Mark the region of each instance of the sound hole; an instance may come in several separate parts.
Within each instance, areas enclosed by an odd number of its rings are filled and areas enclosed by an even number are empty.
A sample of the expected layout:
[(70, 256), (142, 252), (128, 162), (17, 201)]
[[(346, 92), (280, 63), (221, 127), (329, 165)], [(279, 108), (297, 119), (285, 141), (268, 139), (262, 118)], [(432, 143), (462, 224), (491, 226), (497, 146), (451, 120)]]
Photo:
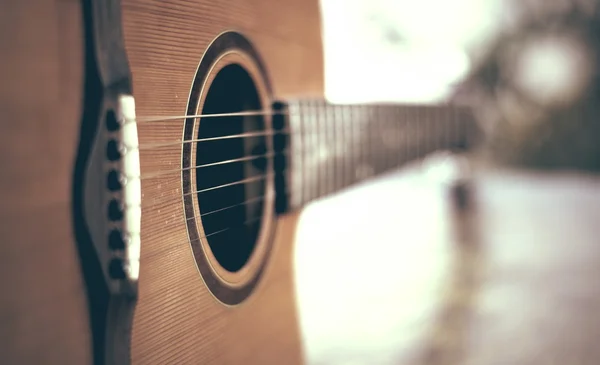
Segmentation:
[[(261, 228), (266, 180), (265, 172), (266, 160), (266, 138), (264, 134), (265, 124), (262, 116), (238, 116), (205, 117), (200, 120), (197, 137), (196, 164), (196, 179), (197, 197), (202, 223), (208, 244), (216, 259), (223, 268), (230, 272), (237, 272), (247, 263), (254, 249)], [(231, 64), (220, 70), (209, 88), (201, 114), (235, 113), (252, 110), (262, 110), (260, 99), (252, 79), (245, 69), (236, 64)]]

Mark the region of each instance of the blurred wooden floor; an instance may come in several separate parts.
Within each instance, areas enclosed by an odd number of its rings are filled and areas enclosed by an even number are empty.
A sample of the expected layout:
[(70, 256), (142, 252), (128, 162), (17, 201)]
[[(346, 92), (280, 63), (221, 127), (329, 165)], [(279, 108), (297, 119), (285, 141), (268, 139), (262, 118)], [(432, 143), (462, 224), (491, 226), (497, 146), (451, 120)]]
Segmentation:
[(311, 364), (599, 364), (600, 348), (596, 343), (600, 336), (600, 234), (600, 179), (566, 176), (543, 177), (532, 174), (483, 170), (476, 177), (476, 209), (468, 214), (453, 213), (446, 198), (448, 191), (431, 170), (414, 166), (309, 206), (301, 216), (295, 255), (298, 302), (306, 359)]

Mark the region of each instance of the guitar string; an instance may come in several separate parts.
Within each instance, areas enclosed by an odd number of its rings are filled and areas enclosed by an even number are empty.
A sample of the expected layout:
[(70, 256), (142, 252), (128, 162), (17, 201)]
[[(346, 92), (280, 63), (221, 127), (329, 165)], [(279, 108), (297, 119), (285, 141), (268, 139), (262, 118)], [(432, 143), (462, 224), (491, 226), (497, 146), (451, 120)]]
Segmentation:
[[(233, 113), (211, 114), (186, 116), (145, 118), (137, 118), (145, 122), (153, 122), (173, 120), (185, 118), (216, 117), (225, 117), (245, 115), (264, 115), (268, 113), (258, 111), (251, 111), (247, 112)], [(212, 140), (218, 140), (228, 138), (244, 138), (258, 136), (273, 135), (277, 133), (289, 133), (289, 130), (285, 130), (254, 133), (253, 132), (236, 135), (231, 135), (222, 137), (209, 138), (170, 143), (168, 145), (196, 142), (202, 142)], [(271, 173), (255, 176), (232, 182), (187, 193), (183, 195), (199, 194), (210, 191), (235, 185), (263, 180), (269, 176), (273, 176), (272, 172)], [(230, 159), (183, 169), (165, 171), (159, 173), (166, 173), (179, 172), (184, 170), (212, 166), (219, 164), (247, 161), (263, 157), (272, 157), (274, 153), (266, 153), (268, 154), (246, 156), (236, 159)], [(267, 195), (251, 198), (243, 202), (214, 210), (200, 215), (200, 217), (220, 212), (264, 199)], [(226, 232), (234, 227), (233, 226), (205, 235), (203, 238)], [(242, 223), (243, 225), (259, 219), (261, 217), (257, 217)], [(168, 144), (154, 144), (151, 148), (166, 146)], [(398, 113), (391, 113), (396, 117), (403, 117)], [(312, 133), (312, 135), (322, 135), (322, 133)], [(405, 120), (404, 121), (407, 125), (412, 124)], [(140, 149), (148, 148), (140, 146)], [(285, 194), (291, 194), (290, 190)], [(389, 118), (385, 122), (390, 122)], [(156, 174), (150, 178), (156, 177)], [(372, 112), (371, 114), (379, 114)], [(277, 113), (269, 113), (272, 115)], [(399, 150), (403, 149), (399, 146)]]
[[(220, 165), (243, 162), (247, 162), (260, 159), (273, 157), (278, 154), (286, 155), (290, 153), (289, 149), (285, 149), (277, 152), (271, 152), (260, 154), (244, 156), (239, 158), (229, 159), (197, 165), (184, 168), (171, 169), (150, 173), (142, 174), (140, 179), (143, 180), (159, 178), (174, 173)], [(238, 183), (242, 183), (246, 180), (242, 179), (243, 180), (234, 181), (226, 184), (205, 189), (206, 191), (237, 184)], [(394, 151), (396, 153), (401, 153), (404, 149), (408, 149), (411, 147), (407, 145), (398, 144)], [(135, 177), (128, 176), (124, 176), (125, 181)], [(300, 151), (301, 153), (305, 153), (307, 151)], [(316, 138), (312, 138), (314, 143)], [(337, 145), (334, 149), (338, 150)], [(309, 134), (305, 137), (311, 137)], [(417, 149), (418, 149), (418, 146), (413, 146)], [(315, 156), (317, 160), (320, 157)], [(306, 147), (307, 143), (302, 146)], [(260, 175), (265, 177), (268, 175)], [(344, 148), (339, 149), (344, 151)], [(385, 155), (392, 155), (388, 153)], [(195, 193), (201, 193), (199, 191)], [(409, 136), (404, 136), (405, 138)]]
[[(197, 216), (193, 216), (179, 220), (182, 222), (188, 221), (192, 219), (198, 219), (218, 212), (227, 210), (246, 205), (250, 203), (262, 201), (269, 197), (274, 197), (274, 192), (270, 191), (266, 194), (251, 198), (237, 204), (232, 205), (222, 208), (217, 209), (201, 214)], [(246, 220), (224, 228), (216, 231), (211, 232), (197, 238), (201, 239), (223, 233), (237, 227), (243, 226), (263, 218), (262, 214), (259, 215)], [(292, 193), (289, 191), (284, 194), (289, 195)], [(178, 200), (180, 201), (180, 197)]]
[[(223, 164), (239, 162), (247, 162), (255, 159), (267, 157), (272, 157), (277, 154), (289, 154), (289, 149), (285, 149), (285, 150), (274, 153), (273, 152), (261, 155), (246, 156), (241, 158), (221, 161), (194, 166), (187, 167), (182, 169), (180, 168), (160, 171), (152, 174), (144, 174), (142, 180), (153, 179), (180, 172)], [(269, 173), (250, 176), (243, 179), (238, 180), (225, 183), (221, 185), (213, 186), (187, 193), (187, 195), (195, 194), (199, 194), (217, 189), (224, 188), (240, 184), (253, 182), (261, 180), (273, 175), (273, 172)], [(399, 144), (395, 151), (394, 158), (390, 161), (386, 161), (386, 169), (388, 165), (390, 167), (400, 166), (407, 156), (412, 155), (411, 150), (418, 150), (422, 149), (418, 145), (414, 146)], [(320, 157), (316, 156), (314, 157), (316, 158), (308, 159), (313, 161), (318, 159)], [(435, 150), (440, 149), (439, 144)], [(386, 154), (388, 159), (391, 154)], [(283, 171), (289, 171), (286, 167)], [(180, 178), (177, 174), (173, 176)], [(450, 143), (441, 143), (447, 145)]]
[[(188, 119), (192, 118), (196, 119), (201, 118), (224, 118), (236, 116), (263, 115), (294, 115), (293, 113), (287, 112), (255, 111), (245, 111), (243, 112), (208, 114), (202, 114), (183, 116), (148, 117), (140, 117), (132, 119), (126, 119), (123, 123), (127, 123), (137, 121), (142, 124), (150, 122), (167, 122), (180, 119)], [(254, 131), (244, 133), (221, 136), (187, 140), (183, 141), (179, 140), (175, 140), (167, 142), (141, 144), (137, 147), (141, 150), (153, 149), (175, 145), (176, 146), (191, 143), (211, 141), (216, 141), (224, 139), (228, 139), (244, 137), (270, 136), (280, 131), (272, 131), (260, 132)], [(372, 110), (367, 117), (376, 115), (377, 113)], [(398, 113), (389, 113), (386, 115), (392, 115), (395, 117), (399, 117)], [(388, 118), (384, 122), (394, 122), (396, 118), (392, 119)], [(123, 146), (126, 148), (132, 148), (134, 147)], [(184, 123), (188, 121), (180, 121)]]
[[(140, 145), (140, 150), (146, 150), (168, 146), (179, 146), (188, 143), (199, 143), (226, 139), (243, 138), (250, 138), (260, 136), (272, 136), (278, 134), (289, 135), (290, 130), (286, 128), (278, 131), (274, 130), (263, 132), (252, 132), (216, 137), (203, 138), (183, 141), (176, 141), (164, 143), (144, 144)], [(263, 154), (254, 154), (235, 159), (227, 159), (180, 169), (172, 169), (153, 173), (143, 174), (142, 179), (155, 178), (174, 172), (179, 172), (196, 168), (213, 166), (223, 164), (254, 160), (264, 157), (272, 157), (273, 153), (265, 153)], [(412, 127), (410, 122), (404, 120), (405, 125), (404, 138), (411, 137), (419, 137), (415, 135), (418, 128)], [(305, 134), (304, 138), (315, 141), (324, 134), (316, 131), (315, 133)], [(121, 151), (133, 150), (133, 148), (126, 146), (122, 146)], [(224, 114), (208, 114), (207, 116), (224, 116)], [(365, 126), (359, 126), (359, 132), (364, 132)], [(302, 147), (306, 147), (310, 143), (304, 143)], [(389, 123), (389, 119), (382, 123)], [(340, 147), (336, 145), (336, 150)], [(234, 115), (240, 115), (238, 112)]]
[[(183, 168), (179, 168), (164, 170), (142, 174), (139, 178), (142, 180), (154, 179), (162, 177), (169, 174), (221, 165), (252, 161), (264, 158), (270, 158), (279, 155), (286, 155), (290, 153), (288, 148), (275, 152), (268, 152), (260, 154), (250, 154), (237, 158), (231, 158), (210, 162), (200, 164)], [(306, 147), (314, 148), (314, 145), (322, 134), (320, 133), (314, 133), (310, 134), (305, 134), (303, 137), (312, 141), (303, 143), (302, 148), (297, 153), (305, 153), (310, 150)], [(332, 148), (338, 152), (347, 152), (348, 149), (346, 145), (340, 143), (332, 142), (337, 145)], [(393, 150), (393, 152), (401, 152), (404, 146), (400, 143)], [(406, 138), (415, 136), (413, 131), (397, 138)], [(126, 179), (137, 178), (133, 176), (123, 176)], [(364, 140), (367, 140), (372, 137), (367, 136)], [(289, 131), (286, 131), (281, 134), (289, 133)], [(356, 137), (352, 139), (357, 139)], [(362, 145), (367, 145), (366, 143)]]
[[(186, 220), (203, 217), (225, 211), (237, 207), (264, 200), (265, 198), (270, 196), (273, 197), (276, 193), (272, 190), (268, 190), (266, 194), (248, 199), (239, 203), (220, 208), (201, 214), (197, 217), (191, 217), (184, 220)], [(235, 227), (244, 225), (252, 221), (258, 220), (261, 217), (256, 217), (247, 221), (213, 232), (199, 238), (203, 238), (226, 232)], [(217, 188), (234, 185), (230, 183), (219, 187), (210, 188), (188, 193), (183, 195), (190, 195), (204, 192), (214, 190)], [(295, 187), (291, 186), (285, 191), (285, 195), (290, 195), (296, 191)], [(173, 203), (182, 201), (180, 196), (172, 200)], [(259, 176), (259, 178), (253, 177), (252, 179), (257, 181), (264, 176)], [(399, 163), (393, 165), (400, 167), (403, 164), (398, 161)], [(300, 186), (298, 190), (302, 191), (303, 187)], [(148, 209), (158, 204), (156, 204), (149, 207), (144, 208)], [(321, 194), (324, 191), (319, 190)], [(250, 181), (244, 181), (245, 183)]]
[[(236, 134), (231, 134), (222, 136), (214, 137), (209, 137), (196, 139), (192, 139), (183, 141), (176, 141), (160, 143), (153, 143), (141, 144), (137, 147), (141, 150), (149, 150), (172, 146), (181, 146), (190, 143), (200, 143), (213, 141), (217, 141), (229, 139), (248, 138), (270, 136), (280, 133), (285, 133), (290, 131), (285, 129), (283, 130), (273, 130), (261, 132), (257, 131), (254, 131)], [(126, 149), (129, 147), (125, 146), (123, 147)]]
[[(394, 110), (392, 114), (425, 113), (437, 111), (437, 112), (454, 113), (464, 110), (470, 109), (459, 105), (445, 104), (396, 104), (392, 103), (386, 104), (330, 104), (315, 102), (311, 104), (308, 104), (305, 108), (313, 111), (318, 110), (330, 112), (334, 109), (346, 113), (351, 113), (359, 111), (365, 112), (369, 114), (378, 114), (384, 111)], [(121, 120), (122, 123), (128, 123), (135, 122), (139, 124), (174, 121), (179, 119), (202, 118), (230, 117), (235, 116), (253, 116), (276, 115), (294, 115), (289, 110), (285, 111), (274, 111), (271, 109), (258, 110), (254, 109), (235, 112), (199, 114), (160, 116), (137, 116), (134, 118)], [(339, 108), (346, 108), (343, 111)]]
[(196, 114), (185, 115), (163, 116), (148, 116), (125, 119), (121, 122), (124, 123), (122, 124), (135, 122), (139, 124), (174, 121), (179, 119), (202, 118), (230, 117), (237, 116), (254, 116), (275, 115), (280, 114), (284, 115), (289, 113), (279, 112), (274, 112), (270, 110), (245, 110), (247, 111), (224, 113)]

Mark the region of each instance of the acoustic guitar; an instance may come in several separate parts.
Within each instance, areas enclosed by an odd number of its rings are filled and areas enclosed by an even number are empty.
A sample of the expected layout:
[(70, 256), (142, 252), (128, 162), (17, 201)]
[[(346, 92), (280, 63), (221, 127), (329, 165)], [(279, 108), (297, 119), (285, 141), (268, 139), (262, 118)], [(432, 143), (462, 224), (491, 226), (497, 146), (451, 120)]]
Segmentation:
[(479, 130), (469, 109), (461, 106), (377, 105), (334, 105), (324, 100), (323, 56), (318, 2), (281, 0), (177, 1), (143, 0), (7, 0), (0, 5), (2, 62), (1, 115), (1, 155), (0, 264), (2, 299), (0, 306), (0, 359), (3, 364), (292, 364), (303, 362), (294, 297), (291, 255), (297, 213), (308, 203), (440, 150), (466, 151), (476, 143)]

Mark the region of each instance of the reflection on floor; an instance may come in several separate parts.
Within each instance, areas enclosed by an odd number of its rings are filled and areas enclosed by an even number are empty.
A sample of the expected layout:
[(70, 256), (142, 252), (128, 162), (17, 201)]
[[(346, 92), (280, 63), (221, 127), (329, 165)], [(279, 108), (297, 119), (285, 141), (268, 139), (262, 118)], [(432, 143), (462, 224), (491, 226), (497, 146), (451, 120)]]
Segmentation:
[(484, 170), (477, 174), (473, 210), (459, 212), (451, 207), (447, 186), (419, 167), (412, 167), (307, 207), (300, 219), (295, 256), (298, 305), (307, 363), (315, 364), (597, 364), (600, 350), (595, 343), (600, 334), (600, 256), (600, 180), (566, 175), (547, 177), (521, 173)]

